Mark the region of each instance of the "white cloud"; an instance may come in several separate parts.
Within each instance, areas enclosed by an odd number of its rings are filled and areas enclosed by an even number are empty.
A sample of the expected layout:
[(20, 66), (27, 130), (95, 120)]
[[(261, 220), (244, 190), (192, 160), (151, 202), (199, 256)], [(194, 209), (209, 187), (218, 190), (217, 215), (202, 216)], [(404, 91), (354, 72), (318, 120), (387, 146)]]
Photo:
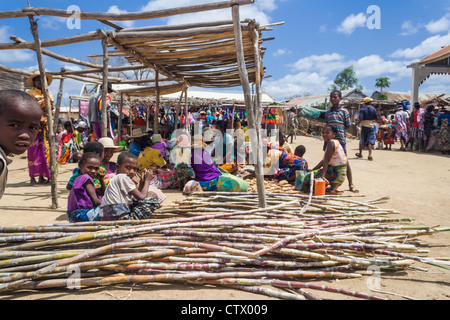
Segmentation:
[(370, 90), (374, 86), (376, 78), (383, 76), (389, 77), (392, 83), (396, 81), (402, 81), (411, 76), (411, 71), (407, 67), (411, 62), (404, 59), (398, 60), (386, 60), (378, 55), (370, 55), (362, 57), (356, 60), (346, 58), (343, 54), (336, 53), (319, 55), (313, 55), (299, 59), (291, 66), (295, 72), (278, 80), (268, 79), (264, 85), (264, 90), (276, 99), (283, 99), (303, 93), (308, 92), (314, 95), (326, 93), (334, 80), (337, 74), (349, 66), (353, 66), (356, 76), (361, 84), (367, 85), (368, 94), (371, 94)]
[(426, 29), (431, 33), (448, 32), (450, 29), (450, 13), (448, 13), (440, 19), (436, 21), (432, 21), (425, 26)]
[(337, 53), (330, 54), (318, 55), (313, 55), (308, 57), (300, 59), (292, 65), (297, 71), (315, 71), (322, 75), (332, 73), (336, 71), (344, 68), (348, 66), (345, 61), (345, 57)]
[(450, 91), (450, 77), (447, 75), (432, 75), (421, 85), (420, 90), (420, 92), (433, 94), (438, 94), (449, 93)]
[(276, 99), (283, 99), (306, 92), (313, 94), (326, 92), (332, 81), (325, 76), (319, 75), (318, 73), (298, 72), (300, 73), (285, 76), (284, 78), (277, 80), (267, 79), (263, 84), (263, 90)]
[(435, 52), (439, 50), (444, 46), (448, 45), (450, 42), (450, 32), (445, 35), (436, 35), (428, 38), (414, 48), (400, 49), (394, 52), (390, 57), (396, 58), (417, 59), (422, 58)]
[(366, 25), (367, 19), (364, 13), (360, 13), (356, 15), (352, 14), (345, 19), (337, 29), (338, 32), (341, 33), (348, 35), (352, 34), (357, 28), (365, 27)]
[(409, 20), (405, 21), (404, 21), (401, 27), (402, 32), (399, 34), (402, 36), (414, 35), (415, 34), (419, 31), (422, 26), (423, 25), (417, 24), (419, 25), (415, 25)]
[[(107, 12), (108, 13), (127, 13), (127, 11), (125, 10), (120, 9), (117, 5), (114, 5), (110, 7), (109, 8)], [(117, 23), (126, 28), (131, 28), (135, 26), (135, 21), (121, 21)]]
[[(35, 56), (34, 54), (25, 50), (0, 50), (0, 63), (6, 63), (21, 62), (33, 60)], [(11, 42), (9, 38), (11, 35), (9, 26), (0, 26), (0, 43), (6, 43)]]
[(292, 52), (292, 51), (285, 49), (280, 49), (282, 48), (278, 49), (273, 53), (274, 58), (275, 57), (277, 57), (286, 55), (290, 55)]
[(370, 55), (361, 58), (353, 63), (356, 76), (359, 78), (376, 77), (387, 75), (391, 75), (391, 80), (410, 76), (411, 72), (407, 67), (410, 63), (410, 61), (391, 61), (382, 59), (379, 55)]

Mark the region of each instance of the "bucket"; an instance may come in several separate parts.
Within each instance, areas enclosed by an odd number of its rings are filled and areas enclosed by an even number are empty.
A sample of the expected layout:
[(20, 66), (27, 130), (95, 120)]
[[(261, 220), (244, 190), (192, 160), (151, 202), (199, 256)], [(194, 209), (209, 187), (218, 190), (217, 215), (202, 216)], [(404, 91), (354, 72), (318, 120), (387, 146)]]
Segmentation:
[(304, 170), (298, 170), (296, 171), (296, 175), (295, 186), (297, 190), (303, 191), (303, 182), (308, 173)]
[(314, 195), (317, 196), (323, 196), (325, 195), (326, 185), (325, 181), (317, 180), (316, 182), (315, 180)]

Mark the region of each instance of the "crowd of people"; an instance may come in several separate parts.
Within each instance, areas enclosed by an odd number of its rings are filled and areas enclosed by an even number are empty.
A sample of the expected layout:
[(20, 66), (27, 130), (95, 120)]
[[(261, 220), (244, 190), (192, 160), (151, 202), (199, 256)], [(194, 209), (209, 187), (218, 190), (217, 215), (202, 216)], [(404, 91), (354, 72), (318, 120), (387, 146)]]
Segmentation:
[[(240, 187), (240, 182), (255, 175), (254, 165), (256, 157), (252, 150), (251, 133), (238, 118), (233, 124), (210, 110), (201, 110), (190, 121), (193, 125), (191, 130), (181, 129), (173, 131), (167, 137), (144, 127), (136, 128), (129, 134), (125, 129), (121, 134), (125, 144), (118, 145), (116, 135), (111, 131), (104, 137), (102, 132), (101, 95), (93, 95), (90, 104), (91, 109), (88, 121), (71, 119), (58, 128), (56, 135), (58, 165), (78, 163), (66, 185), (69, 192), (67, 207), (68, 220), (72, 222), (106, 220), (135, 219), (148, 219), (153, 211), (159, 207), (166, 197), (164, 189), (178, 189), (186, 194), (196, 191), (214, 191), (221, 187), (222, 178), (234, 179)], [(295, 133), (296, 119), (294, 110), (288, 115), (288, 133), (280, 131), (276, 142), (272, 143), (262, 138), (264, 178), (295, 183), (299, 190), (307, 192), (312, 188), (310, 173), (314, 173), (315, 179), (323, 179), (328, 186), (327, 193), (340, 194), (339, 188), (347, 181), (351, 192), (358, 192), (354, 185), (347, 150), (346, 131), (352, 124), (348, 110), (341, 105), (342, 93), (334, 90), (330, 95), (331, 108), (325, 113), (326, 123), (322, 131), (324, 158), (315, 166), (310, 168), (305, 157), (306, 149), (302, 144), (293, 149), (288, 141)], [(49, 165), (49, 144), (46, 106), (39, 74), (33, 74), (28, 80), (33, 89), (27, 92), (12, 90), (0, 90), (0, 198), (6, 185), (8, 154), (21, 154), (27, 152), (30, 181), (31, 185), (46, 184), (51, 180)], [(396, 140), (400, 141), (402, 150), (429, 150), (438, 139), (442, 151), (448, 153), (450, 149), (449, 110), (416, 104), (410, 114), (408, 102), (400, 102), (396, 112), (386, 117), (380, 116), (371, 104), (373, 99), (365, 98), (365, 106), (361, 109), (356, 125), (361, 128), (359, 152), (355, 156), (362, 158), (364, 149), (369, 151), (368, 159), (373, 160), (372, 151), (377, 140), (389, 149)], [(47, 82), (52, 80), (48, 75)]]
[(362, 150), (367, 149), (369, 153), (368, 159), (373, 161), (372, 151), (375, 147), (376, 142), (378, 142), (378, 149), (392, 150), (392, 145), (399, 141), (401, 151), (416, 151), (421, 152), (440, 151), (444, 154), (449, 154), (450, 150), (449, 139), (450, 139), (448, 121), (450, 110), (449, 106), (439, 107), (433, 104), (422, 105), (418, 102), (414, 103), (414, 108), (410, 111), (410, 103), (407, 99), (397, 103), (397, 110), (391, 112), (387, 115), (379, 112), (371, 105), (372, 99), (366, 98), (366, 104), (361, 110), (357, 126), (361, 126), (360, 139), (360, 151), (355, 155), (359, 158), (362, 158)]

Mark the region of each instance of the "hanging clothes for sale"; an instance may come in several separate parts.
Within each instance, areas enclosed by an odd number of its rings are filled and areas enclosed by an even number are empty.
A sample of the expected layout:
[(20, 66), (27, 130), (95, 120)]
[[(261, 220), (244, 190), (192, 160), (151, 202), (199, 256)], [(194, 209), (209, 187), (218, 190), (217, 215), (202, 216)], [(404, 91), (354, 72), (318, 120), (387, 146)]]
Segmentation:
[(283, 114), (283, 110), (281, 108), (277, 108), (279, 109), (276, 109), (275, 122), (276, 125), (281, 125), (284, 123)]
[(276, 124), (276, 117), (277, 109), (275, 108), (268, 108), (267, 120), (267, 124), (271, 125)]
[(147, 107), (145, 106), (133, 106), (133, 112), (134, 116), (133, 125), (138, 126), (146, 126), (147, 112)]

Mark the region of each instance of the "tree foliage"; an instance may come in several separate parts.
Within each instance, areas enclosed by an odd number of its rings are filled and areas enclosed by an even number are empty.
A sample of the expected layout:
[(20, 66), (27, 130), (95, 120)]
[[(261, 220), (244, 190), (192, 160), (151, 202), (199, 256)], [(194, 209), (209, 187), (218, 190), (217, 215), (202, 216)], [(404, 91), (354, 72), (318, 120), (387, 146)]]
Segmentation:
[(380, 95), (382, 92), (384, 87), (385, 88), (389, 88), (390, 86), (390, 82), (388, 77), (383, 77), (376, 79), (376, 84), (374, 85), (378, 88), (380, 88)]
[(331, 85), (330, 90), (330, 91), (337, 90), (347, 90), (351, 88), (356, 88), (360, 90), (364, 89), (363, 88), (362, 86), (358, 84), (358, 80), (355, 73), (353, 65), (351, 66), (346, 68), (337, 75), (334, 81), (334, 84)]

